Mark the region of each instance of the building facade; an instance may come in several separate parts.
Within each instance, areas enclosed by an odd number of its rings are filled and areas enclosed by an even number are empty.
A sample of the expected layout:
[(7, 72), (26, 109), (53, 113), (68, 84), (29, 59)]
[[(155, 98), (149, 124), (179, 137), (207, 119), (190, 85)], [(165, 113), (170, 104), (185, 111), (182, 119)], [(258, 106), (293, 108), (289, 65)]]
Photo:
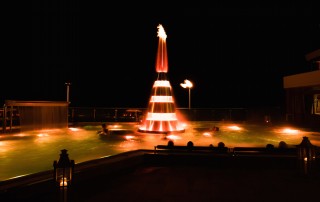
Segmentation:
[(309, 126), (314, 126), (320, 128), (320, 49), (317, 50), (305, 55), (306, 60), (312, 67), (312, 71), (293, 75), (285, 76), (283, 79), (283, 86), (286, 92), (286, 117), (287, 121), (292, 122), (297, 124), (301, 124)]

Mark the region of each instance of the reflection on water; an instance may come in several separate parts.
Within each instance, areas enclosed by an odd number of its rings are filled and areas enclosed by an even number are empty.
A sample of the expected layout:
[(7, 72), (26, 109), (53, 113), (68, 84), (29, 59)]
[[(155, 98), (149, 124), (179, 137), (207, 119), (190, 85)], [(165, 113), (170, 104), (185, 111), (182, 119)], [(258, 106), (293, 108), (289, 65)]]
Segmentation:
[[(157, 134), (141, 133), (137, 132), (139, 126), (132, 123), (127, 123), (108, 125), (110, 134), (107, 136), (98, 136), (97, 131), (101, 130), (101, 126), (84, 126), (77, 128), (62, 129), (35, 131), (16, 134), (0, 134), (0, 181), (17, 176), (53, 169), (53, 160), (58, 160), (61, 149), (68, 149), (69, 158), (78, 163), (93, 159), (138, 149), (154, 149), (154, 145), (167, 144), (169, 139), (173, 140), (175, 145), (186, 145), (188, 141), (192, 141), (195, 146), (208, 146), (211, 144), (216, 147), (219, 142), (224, 142), (227, 147), (244, 146), (266, 146), (266, 144), (272, 144), (277, 147), (280, 141), (284, 141), (290, 145), (295, 145), (300, 144), (304, 135), (308, 137), (313, 145), (320, 146), (320, 132), (308, 131), (306, 129), (282, 126), (278, 126), (218, 122), (191, 122), (185, 125), (186, 129), (184, 133), (169, 134)], [(218, 127), (218, 131), (213, 130), (213, 127)]]

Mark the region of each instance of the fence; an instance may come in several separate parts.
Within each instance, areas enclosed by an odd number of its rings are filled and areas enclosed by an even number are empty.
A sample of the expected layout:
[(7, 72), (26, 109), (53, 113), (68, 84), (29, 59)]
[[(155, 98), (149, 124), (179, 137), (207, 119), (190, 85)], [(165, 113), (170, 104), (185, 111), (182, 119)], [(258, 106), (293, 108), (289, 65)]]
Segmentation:
[[(182, 115), (186, 120), (195, 121), (254, 121), (259, 122), (274, 121), (278, 121), (283, 120), (283, 116), (281, 112), (278, 108), (258, 109), (236, 108), (191, 108), (193, 109), (185, 108), (177, 108), (177, 114)], [(68, 122), (134, 122), (138, 122), (142, 120), (144, 116), (147, 111), (147, 108), (109, 108), (97, 107), (99, 108), (91, 107), (68, 107)], [(6, 110), (0, 108), (0, 122), (2, 129), (8, 126), (19, 126), (20, 120), (19, 108), (13, 107)], [(5, 118), (7, 121), (3, 122)]]

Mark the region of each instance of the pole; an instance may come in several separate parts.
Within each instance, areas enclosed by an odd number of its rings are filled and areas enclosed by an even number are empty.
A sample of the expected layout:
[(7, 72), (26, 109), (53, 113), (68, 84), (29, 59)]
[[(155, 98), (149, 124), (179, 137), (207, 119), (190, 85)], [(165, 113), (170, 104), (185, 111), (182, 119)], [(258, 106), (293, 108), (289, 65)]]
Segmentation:
[(69, 104), (69, 85), (67, 83), (67, 101)]
[(7, 116), (7, 108), (6, 104), (4, 104), (3, 109), (3, 133), (7, 133), (6, 132), (7, 118), (6, 120)]
[(189, 88), (189, 109), (191, 109), (191, 88)]
[(184, 88), (188, 88), (189, 92), (189, 104), (188, 108), (191, 109), (191, 89), (193, 85), (191, 81), (190, 83), (190, 81), (186, 79), (185, 78), (184, 83), (179, 84)]
[(69, 95), (70, 87), (71, 83), (69, 82), (64, 83), (66, 84), (67, 88), (66, 95), (67, 93), (66, 98), (66, 100), (69, 105), (70, 103)]
[(67, 93), (66, 98), (66, 100), (68, 105), (67, 110), (67, 114), (66, 112), (67, 118), (66, 117), (67, 122), (67, 129), (69, 125), (69, 107), (70, 103), (69, 96), (69, 90), (71, 83), (70, 82), (66, 82), (65, 85), (67, 86), (66, 95)]

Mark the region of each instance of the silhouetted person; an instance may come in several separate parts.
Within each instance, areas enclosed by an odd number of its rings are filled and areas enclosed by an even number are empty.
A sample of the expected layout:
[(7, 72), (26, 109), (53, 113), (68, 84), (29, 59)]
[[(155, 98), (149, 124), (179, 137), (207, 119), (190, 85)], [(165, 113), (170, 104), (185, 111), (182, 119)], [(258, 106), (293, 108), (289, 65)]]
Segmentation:
[(215, 131), (219, 131), (219, 127), (213, 126), (212, 130)]
[(102, 129), (102, 131), (99, 131), (98, 134), (101, 135), (107, 135), (109, 131), (108, 130), (107, 126), (104, 122), (102, 125), (101, 123)]

